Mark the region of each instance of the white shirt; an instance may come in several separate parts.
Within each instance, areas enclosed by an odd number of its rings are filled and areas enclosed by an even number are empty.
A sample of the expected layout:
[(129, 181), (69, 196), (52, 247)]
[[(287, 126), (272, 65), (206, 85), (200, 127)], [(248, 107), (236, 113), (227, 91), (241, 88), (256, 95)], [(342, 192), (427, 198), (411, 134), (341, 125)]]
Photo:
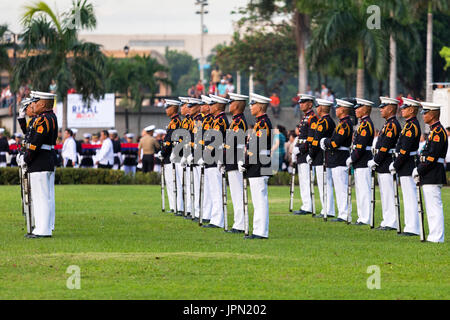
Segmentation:
[(76, 143), (73, 137), (68, 137), (64, 142), (62, 150), (62, 157), (64, 161), (64, 165), (65, 167), (68, 161), (68, 160), (72, 160), (72, 165), (75, 166), (76, 160), (77, 158)]
[(97, 151), (97, 153), (94, 158), (94, 162), (99, 162), (99, 164), (104, 165), (113, 165), (114, 163), (114, 157), (113, 146), (112, 141), (108, 138), (103, 141), (101, 149)]

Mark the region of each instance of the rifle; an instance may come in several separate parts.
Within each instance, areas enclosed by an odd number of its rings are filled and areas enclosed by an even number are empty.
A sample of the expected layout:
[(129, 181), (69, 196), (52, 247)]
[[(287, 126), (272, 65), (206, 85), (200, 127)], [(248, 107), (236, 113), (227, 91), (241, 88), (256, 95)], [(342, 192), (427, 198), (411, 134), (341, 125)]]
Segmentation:
[(204, 189), (204, 165), (201, 165), (200, 184), (200, 197), (199, 195), (200, 200), (200, 204), (199, 221), (199, 226), (202, 226), (203, 220), (203, 207)]
[(371, 201), (370, 220), (370, 228), (373, 229), (374, 227), (374, 214), (376, 202), (375, 195), (375, 170), (370, 170), (372, 171), (371, 174)]
[(324, 221), (327, 222), (328, 210), (327, 201), (327, 190), (328, 192), (327, 184), (328, 180), (327, 182), (328, 175), (327, 177), (326, 162), (326, 153), (327, 152), (323, 151), (323, 197), (325, 209), (325, 212), (323, 216)]
[(178, 215), (177, 200), (178, 202), (178, 193), (176, 177), (176, 166), (174, 162), (172, 162), (172, 173), (173, 177), (174, 193), (175, 197), (174, 206), (175, 215)]
[(194, 182), (193, 165), (189, 165), (190, 179), (190, 185), (191, 209), (191, 218), (194, 219), (195, 217), (195, 206), (194, 187)]
[(417, 194), (419, 211), (419, 215), (420, 235), (420, 240), (423, 242), (425, 242), (425, 238), (424, 221), (424, 213), (423, 206), (422, 195), (420, 183), (419, 181), (416, 185)]
[(244, 175), (243, 180), (243, 191), (244, 213), (244, 235), (247, 236), (249, 235), (249, 225), (248, 206), (248, 182), (246, 177)]
[(183, 203), (183, 207), (184, 212), (183, 214), (185, 218), (187, 215), (187, 211), (186, 198), (187, 194), (186, 196), (186, 167), (185, 165), (182, 169), (182, 181)]
[(310, 166), (309, 164), (310, 172), (310, 195), (312, 203), (312, 216), (314, 217), (316, 214), (315, 201), (314, 178), (314, 173), (312, 163)]
[[(398, 175), (396, 172), (393, 176), (394, 186), (394, 192), (395, 204), (397, 215), (396, 213), (397, 225), (397, 232), (399, 235), (402, 231), (401, 230), (401, 212), (399, 195), (398, 184)], [(394, 152), (393, 157), (393, 161), (395, 161), (396, 155)]]
[(161, 198), (162, 212), (165, 212), (165, 191), (164, 193), (165, 185), (165, 172), (164, 165), (162, 162), (161, 171)]
[(295, 185), (296, 166), (296, 165), (295, 163), (292, 169), (291, 179), (290, 190), (290, 197), (289, 212), (292, 212), (293, 210), (294, 195)]
[(22, 200), (22, 212), (25, 217), (27, 230), (27, 234), (31, 234), (34, 227), (34, 223), (32, 213), (32, 205), (31, 192), (30, 179), (29, 174), (26, 167), (25, 168), (19, 167), (19, 173), (21, 182)]
[(227, 189), (226, 174), (224, 170), (222, 173), (222, 193), (223, 205), (224, 223), (224, 231), (227, 232), (228, 230), (227, 211)]

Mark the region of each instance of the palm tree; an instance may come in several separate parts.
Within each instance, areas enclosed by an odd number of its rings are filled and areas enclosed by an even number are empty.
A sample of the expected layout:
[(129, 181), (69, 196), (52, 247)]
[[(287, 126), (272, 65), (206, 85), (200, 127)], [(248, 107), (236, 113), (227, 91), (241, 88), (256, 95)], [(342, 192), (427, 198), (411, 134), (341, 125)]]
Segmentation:
[(30, 6), (26, 6), (22, 21), (25, 30), (19, 37), (22, 42), (24, 57), (18, 61), (14, 69), (14, 87), (25, 81), (30, 80), (32, 85), (36, 90), (47, 91), (52, 78), (56, 80), (58, 97), (63, 99), (63, 121), (62, 128), (65, 129), (67, 125), (67, 91), (72, 87), (87, 100), (93, 96), (96, 100), (105, 94), (104, 76), (105, 57), (101, 51), (100, 45), (93, 43), (80, 41), (77, 36), (80, 29), (93, 29), (97, 26), (93, 6), (85, 0), (73, 0), (71, 9), (60, 15), (56, 15), (45, 2), (37, 2)]
[(122, 59), (118, 61), (115, 59), (109, 59), (107, 65), (107, 81), (106, 85), (108, 90), (120, 93), (125, 96), (124, 105), (132, 101), (135, 110), (138, 110), (138, 132), (140, 132), (141, 126), (141, 117), (142, 103), (146, 94), (150, 95), (152, 101), (161, 83), (172, 86), (172, 82), (168, 80), (167, 75), (169, 69), (165, 66), (161, 64), (154, 58), (148, 55), (139, 56), (137, 55), (129, 59)]
[[(369, 29), (366, 24), (367, 16), (366, 9), (369, 4), (364, 1), (357, 1), (344, 0), (331, 2), (327, 10), (322, 10), (315, 18), (310, 47), (313, 52), (311, 56), (323, 56), (323, 52), (329, 53), (344, 48), (350, 52), (356, 51), (357, 60), (356, 65), (357, 80), (356, 81), (356, 97), (364, 98), (365, 83), (364, 79), (366, 69), (370, 69), (376, 74), (378, 78), (382, 77), (387, 54), (386, 49), (387, 45), (383, 35), (383, 31), (376, 29)], [(323, 50), (322, 54), (319, 52)]]
[[(7, 70), (9, 71), (11, 67), (10, 60), (8, 54), (8, 49), (11, 48), (12, 44), (10, 42), (6, 42), (0, 41), (0, 70)], [(0, 40), (4, 38), (5, 35), (8, 31), (8, 26), (6, 25), (0, 25)]]

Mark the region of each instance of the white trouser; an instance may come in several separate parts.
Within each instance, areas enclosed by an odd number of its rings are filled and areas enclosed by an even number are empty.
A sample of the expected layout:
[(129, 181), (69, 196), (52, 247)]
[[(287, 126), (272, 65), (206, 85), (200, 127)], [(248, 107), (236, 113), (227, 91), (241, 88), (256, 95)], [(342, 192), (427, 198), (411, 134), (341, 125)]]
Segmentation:
[(123, 165), (125, 166), (122, 167), (125, 174), (132, 174), (134, 176), (136, 172), (136, 166), (132, 165), (134, 166)]
[(161, 165), (159, 164), (154, 164), (154, 166), (153, 171), (158, 172), (162, 171), (161, 170)]
[(173, 181), (172, 164), (164, 164), (165, 185), (169, 202), (169, 203), (170, 210), (175, 210), (175, 204), (174, 199), (175, 201), (175, 193)]
[(182, 179), (183, 171), (181, 165), (178, 163), (175, 164), (176, 170), (176, 175), (177, 193), (176, 191), (177, 197), (177, 208), (178, 212), (182, 212), (184, 211), (183, 194), (182, 183)]
[(7, 163), (5, 162), (0, 162), (0, 167), (7, 167)]
[(195, 217), (199, 218), (200, 206), (200, 180), (201, 170), (200, 166), (194, 166), (193, 168), (194, 182), (194, 199), (195, 203), (194, 206), (195, 211), (192, 213)]
[(51, 178), (52, 172), (34, 172), (30, 174), (30, 181), (32, 205), (32, 211), (34, 216), (35, 222), (35, 227), (32, 233), (36, 235), (44, 235), (42, 236), (52, 235), (52, 213), (51, 200), (50, 198), (53, 193), (54, 196), (54, 191), (50, 191), (51, 185)]
[(331, 169), (334, 188), (338, 211), (338, 218), (351, 222), (351, 216), (352, 206), (350, 200), (350, 208), (348, 205), (348, 167), (344, 166), (340, 166)]
[(210, 196), (211, 195), (210, 182), (210, 175), (207, 173), (209, 169), (205, 168), (204, 169), (203, 193), (202, 197), (203, 197), (202, 219), (210, 220), (211, 218), (212, 206), (212, 200)]
[(308, 212), (312, 212), (312, 205), (310, 189), (310, 167), (308, 163), (300, 163), (302, 164), (298, 164), (298, 172), (299, 180), (300, 194), (302, 202), (301, 210), (307, 211)]
[(248, 178), (250, 186), (252, 201), (254, 209), (253, 218), (253, 234), (264, 237), (268, 237), (269, 233), (269, 214), (268, 191), (268, 177), (259, 177), (255, 178)]
[(382, 213), (383, 219), (379, 226), (384, 227), (397, 228), (397, 223), (395, 201), (393, 177), (390, 173), (378, 173), (378, 182), (380, 191), (380, 195), (382, 207)]
[(404, 217), (405, 223), (404, 232), (412, 233), (418, 235), (420, 232), (417, 194), (416, 185), (412, 177), (413, 176), (401, 176), (400, 179), (402, 189), (404, 209)]
[(422, 187), (426, 210), (427, 219), (429, 228), (429, 234), (426, 241), (435, 242), (444, 242), (444, 221), (443, 206), (441, 196), (441, 191), (442, 185), (423, 185)]
[(354, 171), (355, 187), (357, 210), (358, 217), (357, 221), (365, 224), (369, 224), (370, 222), (371, 198), (371, 170), (368, 168), (356, 168)]
[[(333, 193), (332, 176), (331, 169), (328, 168), (326, 171), (327, 179), (327, 193), (326, 191), (327, 199), (327, 214), (331, 216), (335, 216), (334, 198)], [(323, 188), (323, 166), (316, 166), (315, 169), (316, 170), (317, 182), (319, 191), (320, 199), (322, 206), (321, 214), (324, 215), (325, 213), (325, 208)]]
[(184, 174), (184, 181), (185, 187), (184, 192), (185, 192), (186, 210), (189, 214), (191, 211), (191, 196), (190, 191), (191, 187), (190, 182), (190, 168), (187, 166), (186, 166)]
[(210, 223), (217, 226), (222, 227), (224, 226), (223, 200), (222, 197), (222, 175), (217, 167), (210, 168), (206, 168), (205, 173), (208, 177), (208, 193), (205, 189), (205, 199), (207, 198), (211, 202), (210, 217)]
[(49, 202), (51, 217), (51, 230), (53, 231), (55, 228), (55, 189), (54, 185), (55, 177), (55, 172), (53, 171), (54, 172), (50, 172), (50, 191)]
[(229, 183), (232, 202), (233, 203), (234, 219), (233, 228), (237, 230), (244, 230), (244, 218), (243, 195), (243, 174), (237, 170), (233, 170), (228, 172), (228, 179)]

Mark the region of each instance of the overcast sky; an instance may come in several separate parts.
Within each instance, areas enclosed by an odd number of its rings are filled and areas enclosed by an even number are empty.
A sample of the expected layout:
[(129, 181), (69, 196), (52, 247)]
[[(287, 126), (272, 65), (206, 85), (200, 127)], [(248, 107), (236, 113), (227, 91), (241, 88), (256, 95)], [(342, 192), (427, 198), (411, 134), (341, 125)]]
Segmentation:
[[(200, 32), (200, 16), (194, 13), (199, 8), (195, 4), (195, 0), (90, 0), (94, 4), (97, 21), (97, 29), (91, 33), (101, 34), (195, 34)], [(209, 6), (206, 7), (209, 12), (205, 17), (205, 23), (209, 33), (225, 33), (229, 34), (233, 33), (232, 20), (237, 20), (239, 16), (229, 13), (234, 9), (244, 6), (248, 0), (209, 0)], [(23, 30), (19, 22), (24, 5), (31, 4), (38, 0), (0, 0), (0, 24), (7, 24), (13, 32), (19, 33)], [(72, 0), (47, 0), (46, 3), (55, 11), (62, 12), (71, 7)]]

